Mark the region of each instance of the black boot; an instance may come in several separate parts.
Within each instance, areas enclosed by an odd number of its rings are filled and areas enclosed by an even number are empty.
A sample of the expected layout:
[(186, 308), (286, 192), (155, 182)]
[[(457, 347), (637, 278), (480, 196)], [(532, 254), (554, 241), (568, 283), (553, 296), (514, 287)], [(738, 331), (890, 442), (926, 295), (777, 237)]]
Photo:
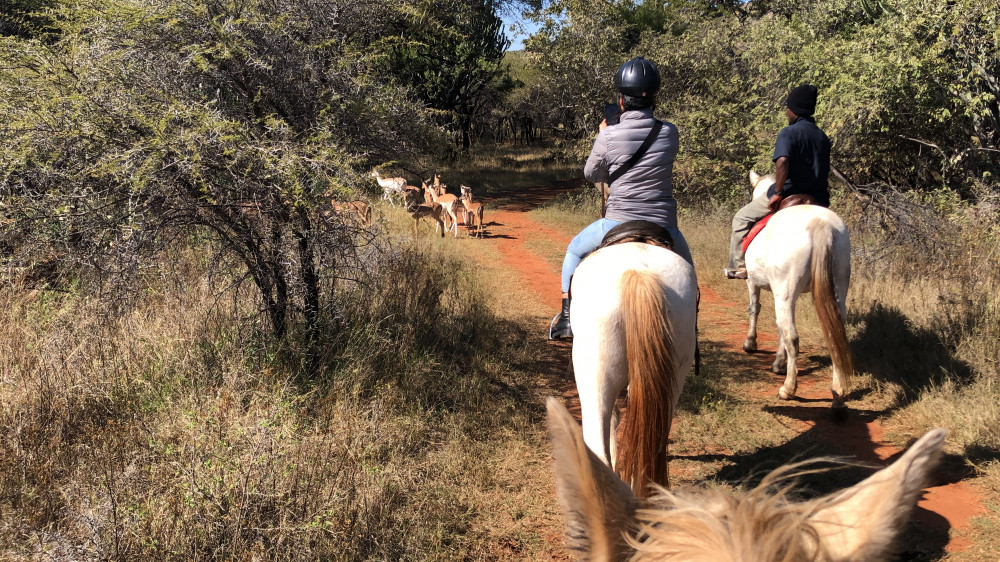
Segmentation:
[(570, 302), (570, 298), (562, 298), (562, 311), (554, 317), (550, 325), (549, 336), (549, 340), (571, 338), (573, 337), (571, 330), (569, 314)]

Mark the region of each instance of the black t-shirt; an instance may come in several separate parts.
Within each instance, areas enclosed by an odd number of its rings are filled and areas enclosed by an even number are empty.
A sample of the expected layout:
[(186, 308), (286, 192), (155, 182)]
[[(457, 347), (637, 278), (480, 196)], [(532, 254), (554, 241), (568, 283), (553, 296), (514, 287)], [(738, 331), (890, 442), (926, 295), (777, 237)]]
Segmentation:
[(828, 178), (830, 170), (830, 141), (823, 131), (817, 127), (812, 117), (798, 117), (794, 122), (780, 131), (778, 135), (772, 159), (773, 162), (785, 155), (789, 161), (789, 176), (782, 188), (783, 195), (808, 194), (814, 196), (819, 204), (825, 207), (829, 207), (829, 193)]

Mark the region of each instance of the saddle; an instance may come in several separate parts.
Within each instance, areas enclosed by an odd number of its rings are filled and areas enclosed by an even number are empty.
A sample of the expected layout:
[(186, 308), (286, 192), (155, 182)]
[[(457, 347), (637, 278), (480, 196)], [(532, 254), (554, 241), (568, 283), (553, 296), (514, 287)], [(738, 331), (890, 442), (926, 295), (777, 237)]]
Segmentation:
[(673, 250), (673, 241), (669, 232), (664, 227), (648, 221), (640, 220), (634, 220), (621, 223), (608, 231), (603, 238), (598, 249), (617, 244), (629, 242), (636, 242), (649, 244)]
[[(817, 204), (817, 200), (814, 196), (807, 194), (792, 194), (782, 199), (778, 211), (782, 210), (789, 207), (806, 204), (813, 205)], [(755, 237), (766, 225), (775, 213), (768, 213), (754, 225), (744, 238), (742, 244), (742, 251), (745, 253), (750, 244)]]

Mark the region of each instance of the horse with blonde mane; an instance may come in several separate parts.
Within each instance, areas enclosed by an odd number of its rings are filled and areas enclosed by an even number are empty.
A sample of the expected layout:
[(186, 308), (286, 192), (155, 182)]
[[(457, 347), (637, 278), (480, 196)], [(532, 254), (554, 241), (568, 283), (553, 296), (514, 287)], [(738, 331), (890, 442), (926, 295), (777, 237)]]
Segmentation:
[(576, 421), (554, 397), (547, 403), (558, 496), (567, 522), (570, 545), (585, 560), (665, 560), (719, 562), (771, 562), (778, 561), (869, 562), (887, 559), (894, 551), (895, 539), (907, 521), (937, 463), (946, 433), (944, 429), (931, 430), (895, 462), (850, 488), (804, 502), (794, 502), (789, 496), (790, 483), (797, 474), (815, 471), (815, 467), (803, 462), (775, 471), (749, 492), (729, 493), (716, 489), (692, 488), (670, 491), (657, 487), (653, 496), (641, 501), (584, 442)]
[[(832, 391), (834, 416), (841, 417), (847, 412), (843, 400), (853, 372), (853, 364), (845, 329), (846, 299), (850, 281), (850, 240), (844, 221), (829, 209), (816, 205), (797, 205), (779, 210), (749, 244), (745, 253), (749, 299), (749, 329), (743, 347), (748, 354), (757, 350), (757, 320), (760, 309), (760, 289), (770, 290), (774, 297), (776, 322), (779, 334), (778, 350), (771, 371), (787, 375), (778, 392), (779, 397), (786, 400), (794, 398), (797, 387), (797, 360), (799, 349), (799, 338), (795, 323), (795, 303), (800, 293), (811, 292), (820, 324), (833, 365)], [(750, 177), (756, 198), (774, 182), (774, 176), (760, 176), (751, 170)]]
[[(674, 410), (694, 358), (696, 343), (695, 325), (697, 294), (697, 283), (693, 267), (677, 254), (664, 247), (634, 242), (626, 242), (598, 249), (582, 261), (572, 279), (570, 312), (574, 335), (572, 361), (581, 407), (584, 441), (591, 451), (609, 467), (613, 466), (639, 497), (645, 497), (650, 483), (667, 484), (667, 443)], [(623, 420), (615, 403), (619, 393), (628, 386), (628, 408)]]

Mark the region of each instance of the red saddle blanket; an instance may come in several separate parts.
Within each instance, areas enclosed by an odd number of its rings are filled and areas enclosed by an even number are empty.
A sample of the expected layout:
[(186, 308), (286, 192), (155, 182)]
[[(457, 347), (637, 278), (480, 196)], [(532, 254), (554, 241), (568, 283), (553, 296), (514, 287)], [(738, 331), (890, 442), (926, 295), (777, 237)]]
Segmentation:
[(745, 253), (750, 244), (755, 237), (766, 225), (774, 214), (775, 213), (770, 213), (757, 222), (751, 229), (744, 238), (742, 244), (742, 251)]

